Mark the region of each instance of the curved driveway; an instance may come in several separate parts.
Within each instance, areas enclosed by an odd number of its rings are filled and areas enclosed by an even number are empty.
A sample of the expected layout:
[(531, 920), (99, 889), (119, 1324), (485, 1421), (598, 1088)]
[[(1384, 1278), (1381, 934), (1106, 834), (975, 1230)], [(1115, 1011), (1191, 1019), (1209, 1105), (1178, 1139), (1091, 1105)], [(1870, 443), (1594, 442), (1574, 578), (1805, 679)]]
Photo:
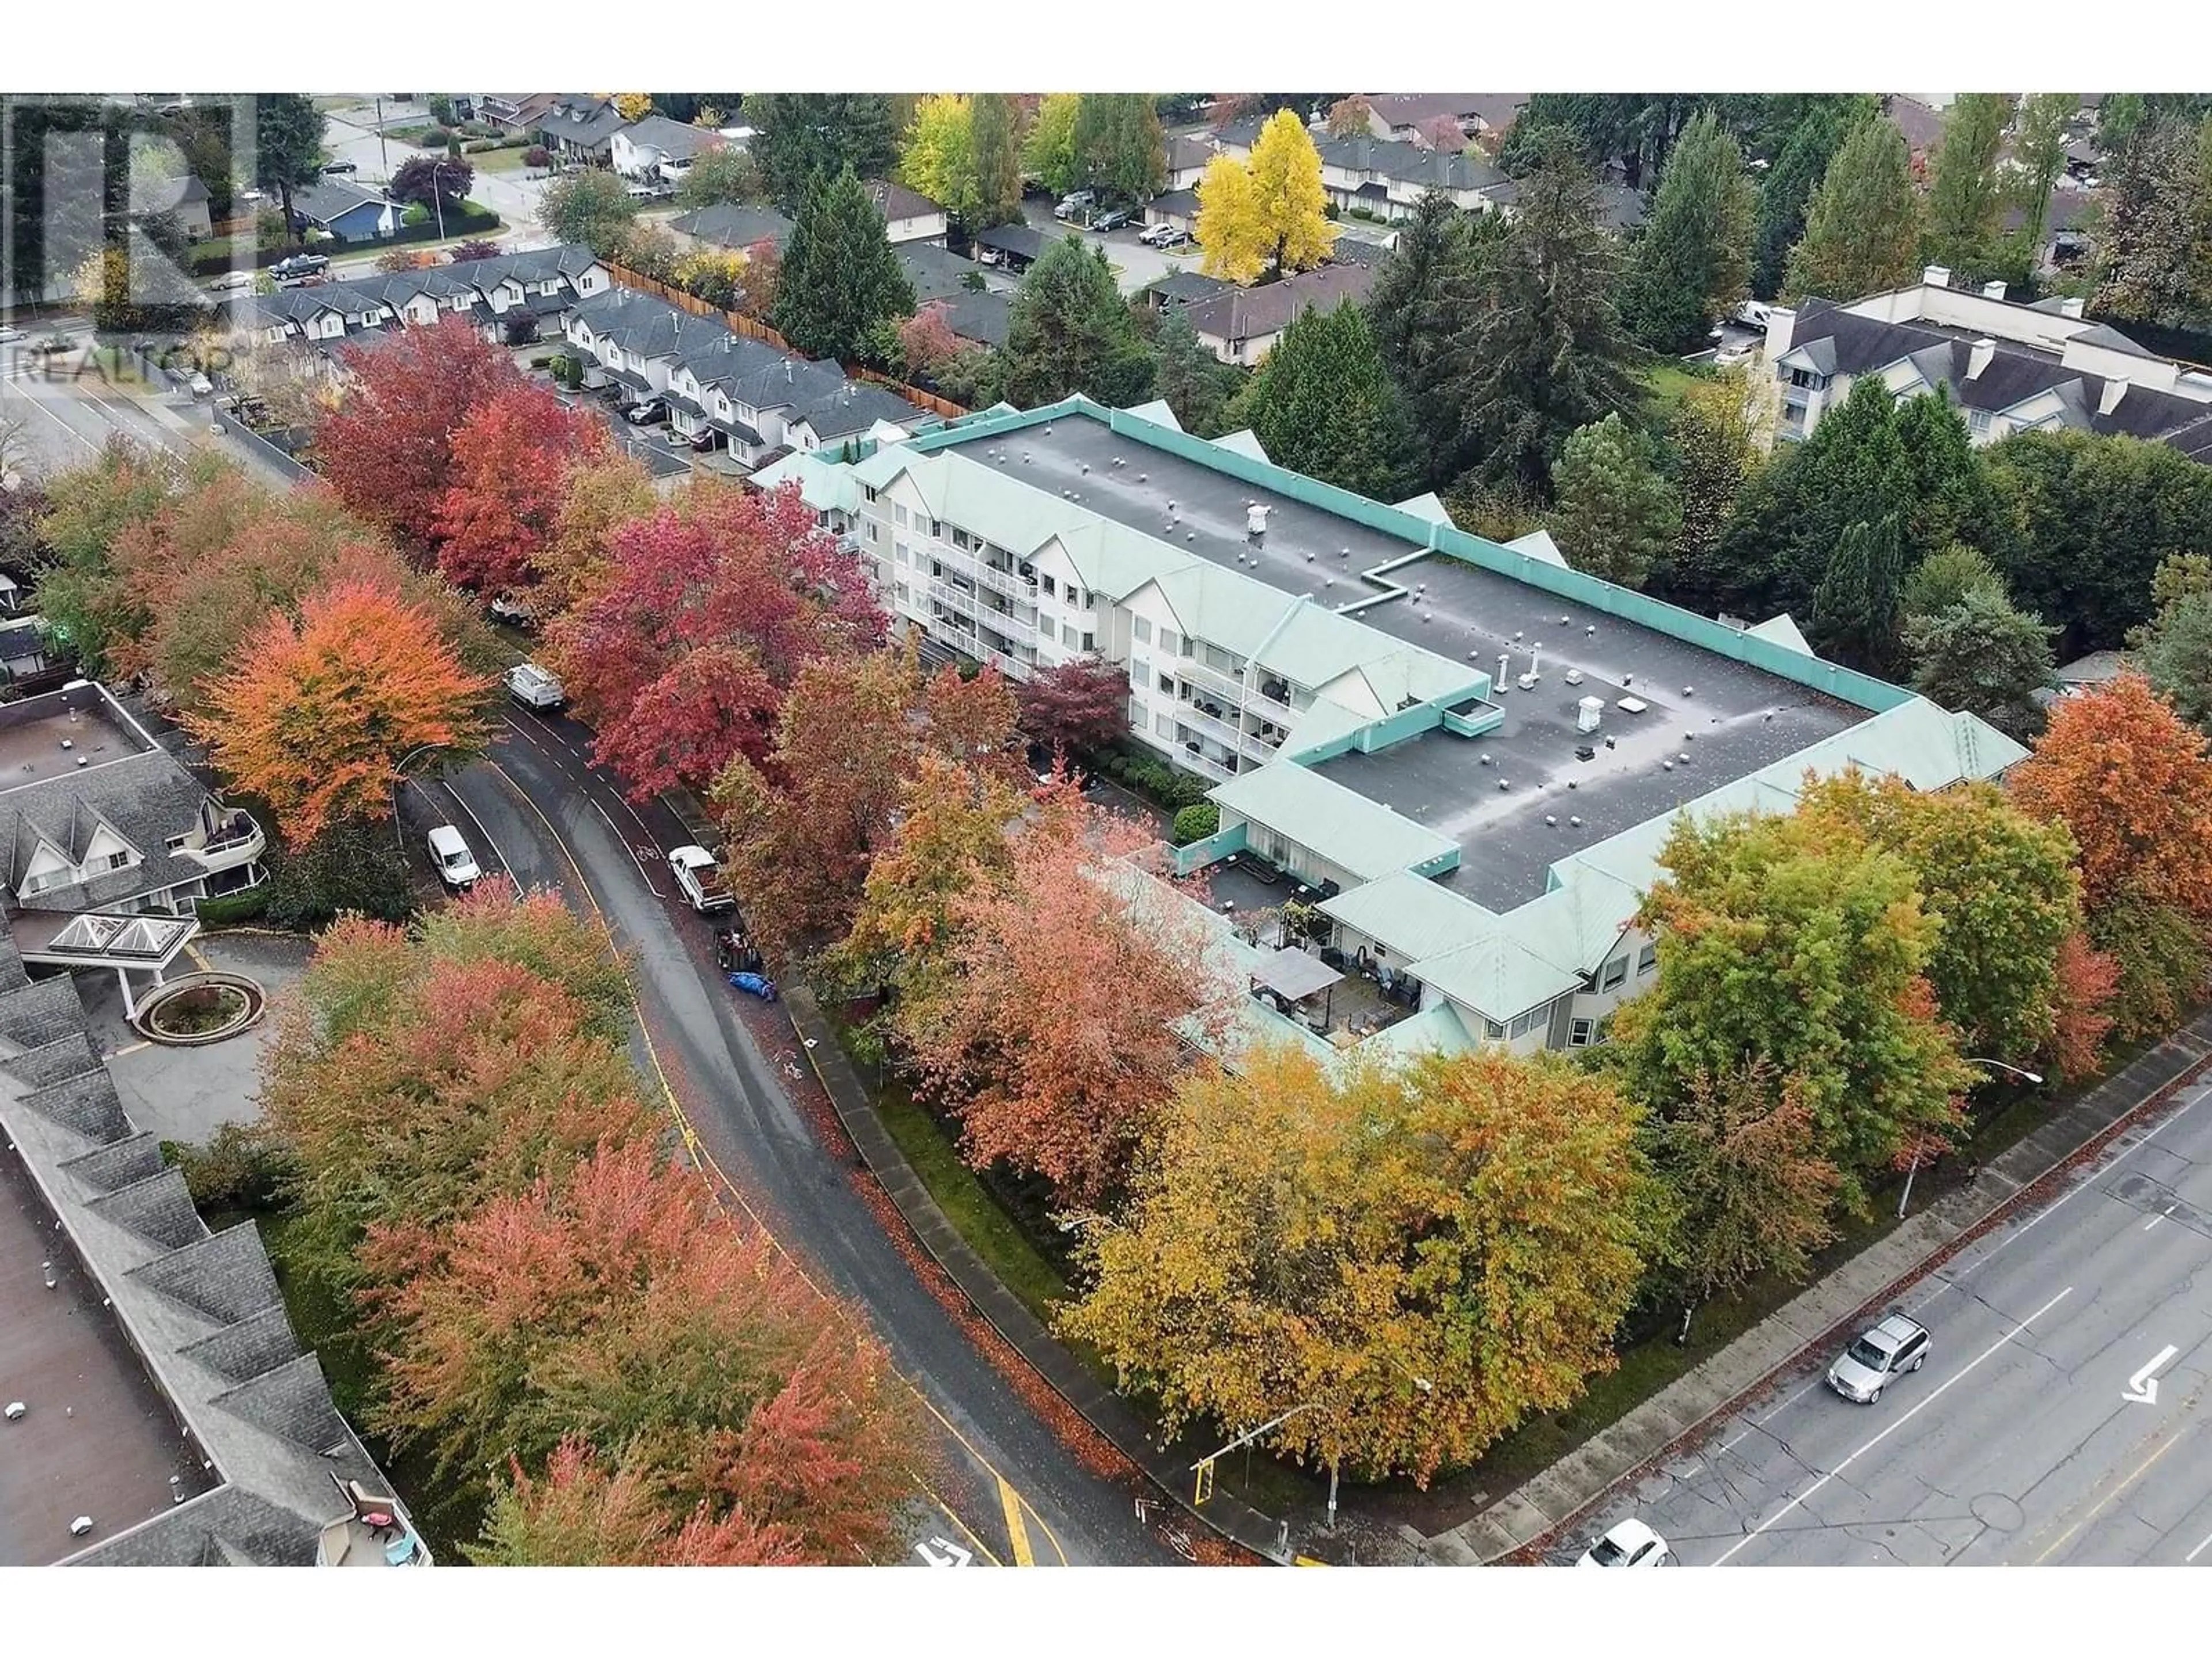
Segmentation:
[(781, 1047), (764, 1053), (713, 965), (708, 925), (677, 902), (657, 859), (690, 837), (664, 806), (633, 810), (610, 775), (587, 764), (588, 730), (573, 720), (511, 709), (489, 758), (453, 776), (452, 793), (499, 865), (525, 885), (547, 884), (597, 911), (630, 963), (641, 1012), (641, 1065), (664, 1078), (730, 1194), (786, 1244), (805, 1271), (864, 1308), (942, 1432), (918, 1500), (909, 1563), (976, 1564), (1164, 1563), (1176, 1557), (1138, 1517), (1132, 1500), (1149, 1490), (1134, 1470), (1103, 1476), (1086, 1469), (1046, 1419), (1058, 1401), (1012, 1384), (927, 1285), (916, 1267), (865, 1200), (873, 1184), (835, 1127), (803, 1109), (787, 1081), (799, 1073), (787, 1022), (775, 1022)]

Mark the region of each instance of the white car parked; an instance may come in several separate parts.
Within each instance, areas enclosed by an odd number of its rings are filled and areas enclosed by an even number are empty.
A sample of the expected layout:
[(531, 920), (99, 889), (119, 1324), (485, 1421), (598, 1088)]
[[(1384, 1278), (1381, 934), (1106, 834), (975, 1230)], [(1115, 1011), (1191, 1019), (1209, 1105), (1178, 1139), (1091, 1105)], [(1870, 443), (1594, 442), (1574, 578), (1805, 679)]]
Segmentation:
[(428, 848), (441, 881), (453, 892), (467, 891), (480, 879), (481, 872), (470, 848), (459, 831), (448, 824), (430, 830), (428, 837)]

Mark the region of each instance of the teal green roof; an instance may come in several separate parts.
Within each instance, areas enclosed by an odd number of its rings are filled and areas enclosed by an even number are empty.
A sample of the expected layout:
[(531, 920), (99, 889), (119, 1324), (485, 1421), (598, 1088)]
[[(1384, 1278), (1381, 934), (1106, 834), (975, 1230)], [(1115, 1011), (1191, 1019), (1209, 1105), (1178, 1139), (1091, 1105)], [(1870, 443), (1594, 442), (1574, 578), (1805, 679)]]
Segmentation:
[(1321, 909), (1333, 919), (1388, 946), (1395, 955), (1407, 961), (1430, 957), (1461, 945), (1479, 933), (1496, 927), (1497, 916), (1427, 877), (1401, 870), (1339, 894), (1322, 903)]
[(1459, 858), (1458, 843), (1299, 765), (1278, 762), (1218, 786), (1211, 796), (1224, 813), (1234, 812), (1267, 825), (1365, 881), (1434, 861), (1447, 868)]
[(1437, 992), (1501, 1023), (1581, 987), (1582, 977), (1503, 936), (1492, 936), (1411, 963), (1407, 971)]

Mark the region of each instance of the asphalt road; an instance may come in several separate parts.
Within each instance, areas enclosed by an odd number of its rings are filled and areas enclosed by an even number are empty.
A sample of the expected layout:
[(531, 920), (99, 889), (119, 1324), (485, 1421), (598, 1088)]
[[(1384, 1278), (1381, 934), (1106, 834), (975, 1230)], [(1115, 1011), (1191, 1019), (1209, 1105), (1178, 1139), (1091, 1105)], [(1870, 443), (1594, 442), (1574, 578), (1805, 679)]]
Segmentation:
[[(119, 433), (143, 445), (185, 454), (191, 447), (184, 436), (141, 406), (131, 394), (111, 386), (80, 350), (48, 358), (32, 356), (17, 343), (0, 347), (0, 420), (15, 427), (24, 472), (37, 473), (78, 465), (94, 458), (111, 434)], [(66, 323), (45, 323), (29, 328), (34, 339), (67, 327)]]
[[(381, 187), (409, 159), (430, 153), (380, 133), (369, 106), (325, 112), (325, 148), (331, 158), (353, 161), (358, 170), (350, 179), (366, 187)], [(549, 245), (551, 240), (536, 221), (537, 208), (550, 179), (528, 178), (521, 173), (495, 172), (483, 166), (481, 156), (469, 158), (477, 170), (470, 195), (499, 214), (510, 228), (495, 237), (504, 252), (519, 252)], [(428, 118), (416, 107), (386, 104), (385, 128), (416, 122)]]
[(1903, 1297), (1902, 1307), (1931, 1331), (1930, 1360), (1919, 1372), (1893, 1380), (1873, 1406), (1851, 1405), (1824, 1385), (1826, 1356), (1601, 1512), (1586, 1537), (1635, 1514), (1667, 1538), (1682, 1565), (2212, 1565), (2212, 1088), (2198, 1087), (2149, 1128), (2130, 1133), (2086, 1178), (1963, 1252)]
[(744, 1012), (713, 965), (710, 927), (676, 900), (662, 860), (666, 849), (692, 839), (665, 806), (633, 807), (611, 775), (587, 764), (588, 730), (572, 720), (510, 708), (489, 759), (426, 788), (422, 803), (461, 829), (483, 868), (509, 871), (521, 884), (556, 886), (578, 908), (594, 908), (631, 963), (643, 1018), (638, 1058), (647, 1076), (665, 1078), (712, 1161), (745, 1208), (774, 1233), (807, 1272), (862, 1307), (921, 1398), (937, 1436), (912, 1507), (908, 1565), (1163, 1564), (1177, 1559), (1158, 1529), (1139, 1522), (1132, 1499), (1146, 1493), (1140, 1477), (1092, 1474), (1046, 1419), (1054, 1401), (1015, 1387), (931, 1290), (866, 1199), (875, 1188), (823, 1105), (810, 1109), (799, 1097), (811, 1084), (781, 1011), (750, 1003)]

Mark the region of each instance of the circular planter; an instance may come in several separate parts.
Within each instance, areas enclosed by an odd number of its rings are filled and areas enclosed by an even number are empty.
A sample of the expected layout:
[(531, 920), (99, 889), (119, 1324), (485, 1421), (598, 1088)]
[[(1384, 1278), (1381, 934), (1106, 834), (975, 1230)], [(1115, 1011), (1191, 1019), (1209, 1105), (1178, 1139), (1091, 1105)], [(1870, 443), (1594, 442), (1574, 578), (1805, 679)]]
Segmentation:
[(131, 1023), (148, 1041), (169, 1046), (202, 1046), (228, 1039), (258, 1023), (265, 1009), (265, 994), (256, 981), (240, 975), (210, 973), (175, 981), (157, 988), (141, 1003)]

